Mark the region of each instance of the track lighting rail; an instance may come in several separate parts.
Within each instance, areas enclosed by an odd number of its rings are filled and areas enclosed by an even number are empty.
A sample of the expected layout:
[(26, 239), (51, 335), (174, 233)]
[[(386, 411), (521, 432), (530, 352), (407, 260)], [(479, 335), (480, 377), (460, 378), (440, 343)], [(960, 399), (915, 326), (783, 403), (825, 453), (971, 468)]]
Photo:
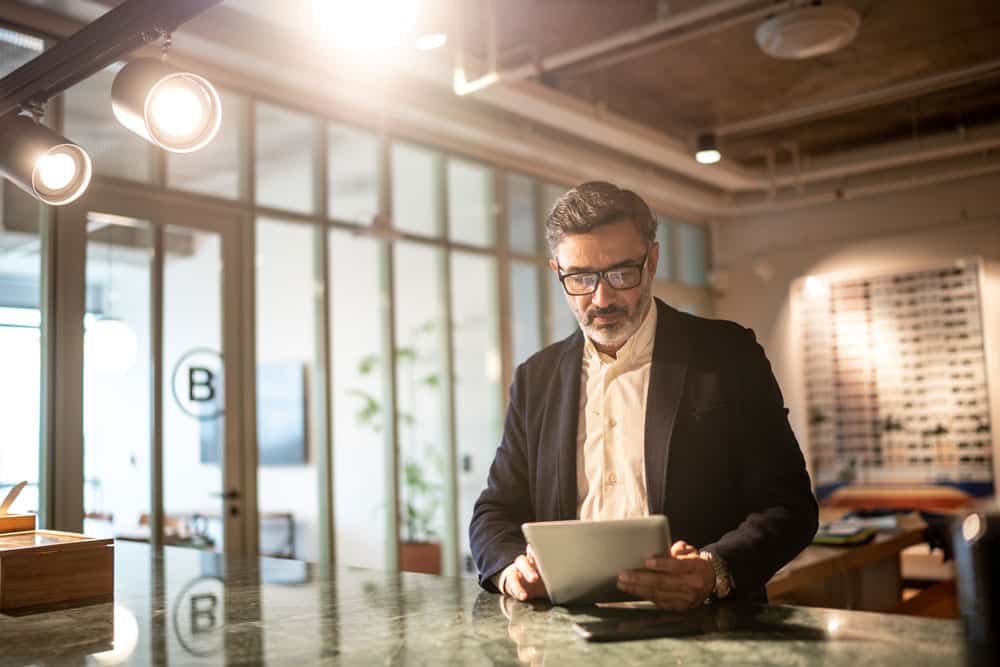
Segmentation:
[(127, 0), (0, 80), (0, 118), (23, 108), (43, 104), (49, 99), (120, 59), (128, 53), (176, 28), (214, 5), (220, 4), (222, 0)]

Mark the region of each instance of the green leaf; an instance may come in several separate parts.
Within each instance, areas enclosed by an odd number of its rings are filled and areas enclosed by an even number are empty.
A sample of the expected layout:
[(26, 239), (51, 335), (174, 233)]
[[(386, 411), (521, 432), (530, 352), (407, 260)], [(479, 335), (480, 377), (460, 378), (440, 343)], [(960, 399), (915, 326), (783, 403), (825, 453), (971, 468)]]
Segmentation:
[(417, 356), (416, 350), (411, 347), (402, 347), (396, 349), (396, 356), (399, 361), (414, 361)]
[(359, 363), (359, 371), (361, 375), (370, 375), (374, 369), (378, 362), (378, 357), (375, 355), (370, 355), (363, 357)]

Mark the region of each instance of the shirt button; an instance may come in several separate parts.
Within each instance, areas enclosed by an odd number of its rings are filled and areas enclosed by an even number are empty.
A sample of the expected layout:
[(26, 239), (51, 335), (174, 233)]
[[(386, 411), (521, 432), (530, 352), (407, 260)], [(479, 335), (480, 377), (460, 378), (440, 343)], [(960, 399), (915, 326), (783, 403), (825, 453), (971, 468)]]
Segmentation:
[(612, 485), (617, 483), (617, 477), (615, 473), (610, 473), (607, 477), (608, 484)]
[(609, 418), (608, 423), (608, 427), (610, 428), (614, 428), (617, 424), (616, 420), (613, 418)]

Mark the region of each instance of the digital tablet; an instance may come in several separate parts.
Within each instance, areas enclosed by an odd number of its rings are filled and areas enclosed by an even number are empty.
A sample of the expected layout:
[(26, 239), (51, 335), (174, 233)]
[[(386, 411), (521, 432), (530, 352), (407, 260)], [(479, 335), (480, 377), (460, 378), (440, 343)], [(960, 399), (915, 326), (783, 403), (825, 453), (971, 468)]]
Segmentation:
[(617, 577), (622, 570), (643, 568), (645, 560), (650, 556), (667, 553), (671, 544), (669, 524), (665, 516), (658, 515), (646, 518), (603, 521), (584, 521), (580, 520), (526, 523), (522, 525), (523, 532), (534, 553), (540, 574), (553, 604), (620, 600), (628, 598), (616, 587)]

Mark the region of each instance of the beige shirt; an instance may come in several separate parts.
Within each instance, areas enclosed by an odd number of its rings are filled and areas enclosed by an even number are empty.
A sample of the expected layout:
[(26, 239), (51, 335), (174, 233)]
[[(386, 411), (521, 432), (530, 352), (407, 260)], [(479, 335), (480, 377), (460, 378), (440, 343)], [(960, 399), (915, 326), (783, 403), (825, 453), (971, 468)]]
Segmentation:
[[(577, 515), (579, 519), (588, 520), (634, 518), (648, 516), (644, 455), (644, 437), (646, 405), (657, 320), (656, 303), (652, 302), (639, 328), (619, 350), (616, 358), (600, 353), (586, 335), (582, 363), (579, 415), (577, 434)], [(501, 592), (515, 566), (511, 564), (493, 580)]]
[(586, 338), (583, 352), (577, 445), (577, 517), (583, 520), (602, 520), (646, 517), (648, 513), (644, 458), (644, 439), (646, 403), (655, 338), (657, 314), (654, 302), (649, 308), (639, 328), (618, 351), (616, 358), (600, 353), (590, 339)]

